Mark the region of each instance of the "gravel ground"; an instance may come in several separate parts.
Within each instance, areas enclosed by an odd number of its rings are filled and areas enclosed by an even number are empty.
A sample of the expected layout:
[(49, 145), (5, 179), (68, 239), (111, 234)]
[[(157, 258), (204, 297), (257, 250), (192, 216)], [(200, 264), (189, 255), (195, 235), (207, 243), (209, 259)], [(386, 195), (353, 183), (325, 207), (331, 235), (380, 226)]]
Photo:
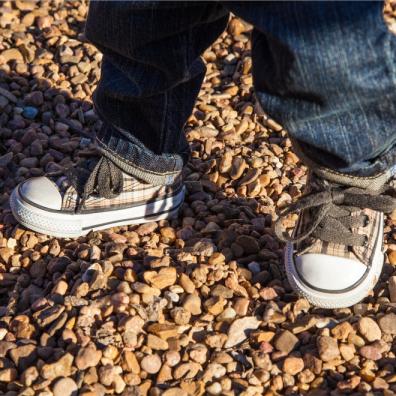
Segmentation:
[[(299, 196), (306, 180), (306, 169), (292, 151), (290, 142), (283, 128), (257, 109), (252, 91), (249, 26), (233, 18), (227, 30), (204, 54), (208, 72), (193, 113), (185, 127), (193, 152), (185, 173), (188, 196), (178, 219), (96, 232), (76, 240), (55, 239), (28, 231), (17, 225), (10, 212), (8, 198), (16, 184), (29, 177), (63, 169), (94, 152), (92, 137), (100, 122), (94, 112), (90, 98), (98, 79), (101, 54), (84, 40), (83, 29), (87, 8), (86, 2), (57, 0), (39, 3), (17, 0), (0, 3), (0, 318), (0, 394), (10, 396), (178, 395), (247, 395), (306, 394), (313, 395), (364, 394), (393, 395), (396, 390), (396, 235), (396, 212), (386, 220), (386, 264), (379, 284), (367, 299), (350, 309), (326, 310), (314, 308), (293, 293), (281, 269), (282, 248), (271, 230), (276, 210)], [(287, 223), (291, 227), (297, 218), (291, 217)]]

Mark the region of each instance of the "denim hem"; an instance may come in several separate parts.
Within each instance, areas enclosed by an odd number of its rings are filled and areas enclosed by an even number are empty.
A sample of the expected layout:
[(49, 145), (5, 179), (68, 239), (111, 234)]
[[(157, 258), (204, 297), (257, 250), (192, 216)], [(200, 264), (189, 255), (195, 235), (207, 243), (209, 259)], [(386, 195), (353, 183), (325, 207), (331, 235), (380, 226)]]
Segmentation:
[[(310, 170), (320, 177), (327, 180), (343, 185), (367, 189), (377, 191), (396, 174), (396, 149), (392, 151), (393, 163), (384, 169), (373, 174), (364, 176), (354, 173), (343, 173), (333, 169), (328, 168), (319, 164), (306, 155), (300, 144), (292, 138), (293, 148), (296, 153)], [(381, 157), (377, 161), (385, 165), (388, 161)]]
[[(117, 166), (126, 173), (144, 182), (154, 185), (169, 185), (173, 184), (175, 180), (181, 173), (183, 166), (183, 161), (181, 157), (175, 157), (175, 169), (173, 172), (159, 173), (153, 172), (149, 170), (145, 169), (121, 156), (117, 153), (111, 149), (98, 139), (99, 149), (102, 154), (108, 158)], [(156, 161), (153, 159), (154, 163)]]

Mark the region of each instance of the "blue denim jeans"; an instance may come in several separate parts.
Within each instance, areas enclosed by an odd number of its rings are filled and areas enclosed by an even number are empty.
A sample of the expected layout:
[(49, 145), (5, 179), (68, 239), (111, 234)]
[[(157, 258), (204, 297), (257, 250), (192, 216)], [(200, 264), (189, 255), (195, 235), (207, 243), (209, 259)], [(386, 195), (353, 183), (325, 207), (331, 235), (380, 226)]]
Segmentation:
[(387, 29), (382, 16), (383, 2), (330, 2), (213, 2), (113, 1), (91, 1), (86, 29), (87, 38), (103, 52), (102, 76), (94, 96), (94, 104), (104, 124), (97, 137), (103, 152), (117, 162), (126, 171), (148, 182), (157, 183), (171, 183), (189, 157), (189, 147), (183, 132), (183, 127), (192, 110), (205, 73), (205, 67), (199, 55), (225, 30), (230, 11), (253, 25), (252, 43), (253, 75), (255, 93), (265, 111), (285, 127), (306, 156), (316, 163), (336, 171), (357, 176), (371, 176), (388, 170), (396, 165), (396, 38)]

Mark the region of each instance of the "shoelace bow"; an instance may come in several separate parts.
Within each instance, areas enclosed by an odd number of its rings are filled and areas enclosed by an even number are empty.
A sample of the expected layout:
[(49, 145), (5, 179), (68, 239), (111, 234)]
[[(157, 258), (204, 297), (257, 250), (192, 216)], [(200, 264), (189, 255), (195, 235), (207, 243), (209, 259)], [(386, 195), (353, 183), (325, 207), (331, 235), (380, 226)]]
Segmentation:
[(81, 210), (85, 202), (91, 195), (96, 194), (97, 196), (109, 199), (116, 197), (123, 191), (123, 175), (121, 170), (113, 164), (110, 160), (105, 157), (101, 157), (91, 172), (83, 167), (71, 168), (67, 175), (70, 182), (76, 190), (80, 198), (77, 204), (76, 209), (77, 213)]
[[(367, 190), (355, 187), (341, 187), (337, 184), (324, 187), (324, 191), (318, 191), (310, 193), (303, 197), (298, 201), (283, 210), (275, 224), (275, 234), (281, 241), (288, 242), (298, 243), (309, 237), (313, 237), (323, 241), (350, 246), (364, 246), (367, 242), (367, 236), (355, 233), (351, 230), (354, 228), (367, 226), (368, 219), (366, 215), (362, 214), (358, 216), (350, 216), (353, 212), (367, 208), (377, 211), (388, 213), (396, 209), (396, 199), (391, 195), (395, 191), (387, 186), (378, 191)], [(289, 214), (300, 212), (303, 210), (309, 210), (312, 217), (310, 220), (310, 226), (299, 235), (292, 237), (282, 230), (282, 222)]]

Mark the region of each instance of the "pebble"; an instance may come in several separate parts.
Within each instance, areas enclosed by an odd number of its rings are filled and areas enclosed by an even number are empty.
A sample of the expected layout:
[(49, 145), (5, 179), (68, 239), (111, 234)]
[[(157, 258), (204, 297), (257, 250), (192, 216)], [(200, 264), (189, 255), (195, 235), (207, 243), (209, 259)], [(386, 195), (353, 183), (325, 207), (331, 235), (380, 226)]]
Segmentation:
[(396, 276), (391, 276), (388, 281), (388, 286), (390, 301), (392, 302), (396, 302)]
[(53, 395), (56, 396), (77, 396), (78, 394), (78, 389), (77, 385), (73, 379), (69, 378), (63, 378), (58, 380), (55, 384), (53, 388)]
[(379, 318), (378, 322), (379, 326), (384, 333), (390, 335), (396, 335), (396, 314), (392, 313), (389, 313)]
[(0, 369), (0, 381), (5, 383), (9, 383), (15, 381), (17, 377), (18, 374), (16, 369), (12, 368), (7, 368), (3, 369)]
[(162, 268), (158, 273), (155, 271), (146, 271), (144, 274), (144, 278), (146, 282), (155, 287), (159, 289), (164, 289), (175, 284), (177, 277), (176, 270), (173, 266), (168, 268)]
[(248, 333), (258, 328), (261, 322), (252, 316), (251, 317), (247, 317), (235, 320), (231, 325), (228, 331), (227, 336), (227, 340), (224, 346), (225, 348), (229, 348), (239, 344), (245, 340), (248, 336)]
[(201, 308), (201, 300), (199, 296), (198, 295), (190, 294), (191, 295), (187, 295), (183, 303), (183, 308), (189, 312), (193, 315), (200, 315), (202, 311)]
[(13, 158), (13, 153), (11, 152), (9, 152), (1, 156), (0, 157), (0, 167), (5, 167), (11, 162)]
[(381, 339), (381, 330), (377, 323), (372, 319), (368, 317), (364, 317), (359, 320), (358, 324), (358, 328), (361, 335), (366, 338), (367, 341), (372, 342)]
[(39, 112), (37, 108), (30, 106), (25, 106), (23, 109), (22, 115), (26, 118), (30, 119), (34, 119), (38, 115), (38, 111)]
[(276, 339), (273, 345), (277, 348), (276, 349), (286, 354), (288, 354), (295, 348), (299, 341), (299, 340), (294, 334), (287, 330), (284, 330)]
[(368, 345), (360, 348), (359, 351), (360, 355), (367, 359), (373, 360), (375, 361), (381, 359), (382, 355), (380, 350), (374, 346)]
[(79, 350), (75, 359), (76, 367), (80, 370), (85, 370), (90, 367), (96, 367), (99, 363), (102, 356), (102, 355), (101, 351), (97, 350), (95, 346), (96, 345), (90, 344), (89, 346), (81, 348)]
[(388, 253), (388, 258), (391, 265), (396, 265), (396, 251), (394, 250)]
[(45, 379), (52, 380), (58, 377), (63, 376), (68, 377), (71, 373), (72, 363), (74, 358), (70, 353), (66, 353), (54, 363), (44, 364), (41, 369), (41, 376)]
[(301, 372), (304, 368), (304, 363), (303, 359), (295, 357), (289, 357), (284, 360), (283, 367), (283, 371), (288, 374), (293, 375), (293, 376)]
[(317, 346), (320, 358), (325, 362), (327, 362), (337, 358), (340, 356), (340, 353), (337, 342), (335, 339), (328, 336), (320, 336), (317, 340)]
[(162, 364), (161, 359), (157, 354), (153, 354), (155, 355), (149, 355), (144, 357), (141, 362), (141, 368), (150, 374), (154, 374), (158, 372), (159, 372), (160, 369)]

